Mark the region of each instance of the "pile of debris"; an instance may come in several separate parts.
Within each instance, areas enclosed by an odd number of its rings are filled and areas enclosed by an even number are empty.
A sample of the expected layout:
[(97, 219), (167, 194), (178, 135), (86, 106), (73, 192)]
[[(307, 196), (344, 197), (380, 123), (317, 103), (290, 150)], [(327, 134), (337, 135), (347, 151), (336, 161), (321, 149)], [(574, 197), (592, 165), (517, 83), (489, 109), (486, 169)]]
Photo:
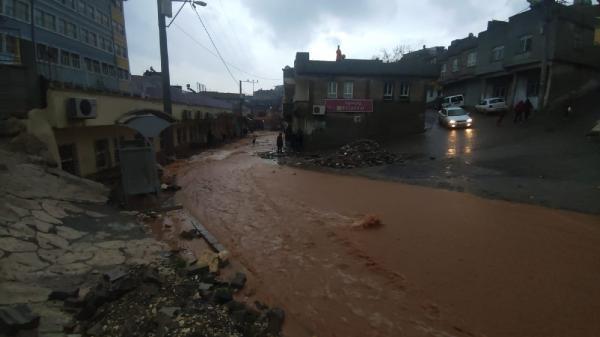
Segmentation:
[(251, 307), (233, 299), (233, 293), (243, 288), (246, 282), (246, 276), (242, 273), (238, 273), (230, 280), (224, 281), (218, 279), (217, 275), (209, 270), (208, 266), (202, 268), (182, 266), (175, 261), (169, 261), (157, 266), (135, 266), (128, 270), (119, 269), (105, 274), (99, 284), (82, 297), (79, 292), (69, 291), (55, 292), (52, 299), (64, 301), (65, 309), (73, 311), (77, 320), (64, 327), (66, 333), (96, 336), (214, 336), (222, 337), (240, 336), (280, 336), (285, 313), (280, 309), (271, 309), (257, 302)]
[(343, 146), (334, 154), (324, 157), (319, 157), (306, 160), (315, 165), (333, 168), (350, 169), (354, 168), (378, 166), (397, 162), (400, 158), (394, 154), (382, 149), (376, 141), (365, 139), (358, 140)]
[(260, 158), (264, 159), (275, 160), (281, 158), (288, 157), (290, 154), (287, 152), (265, 151), (267, 152), (257, 152), (257, 154)]

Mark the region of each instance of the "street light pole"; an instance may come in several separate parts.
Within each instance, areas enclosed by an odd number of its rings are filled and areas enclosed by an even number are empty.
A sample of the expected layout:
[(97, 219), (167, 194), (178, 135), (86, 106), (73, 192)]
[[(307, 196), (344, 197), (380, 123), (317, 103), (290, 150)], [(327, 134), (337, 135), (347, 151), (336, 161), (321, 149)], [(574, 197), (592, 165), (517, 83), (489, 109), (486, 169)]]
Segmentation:
[[(165, 0), (157, 0), (157, 6), (159, 29), (159, 37), (161, 60), (162, 89), (163, 91), (163, 109), (166, 114), (172, 115), (172, 101), (170, 83), (170, 77), (169, 64), (166, 23), (166, 17), (163, 6), (164, 6)], [(165, 130), (165, 142), (167, 155), (170, 155), (174, 153), (174, 148), (173, 129), (169, 128)], [(192, 4), (203, 6), (206, 6), (206, 3), (202, 1), (192, 1)], [(187, 3), (190, 0), (170, 0), (174, 1)], [(178, 12), (176, 16), (180, 13)]]

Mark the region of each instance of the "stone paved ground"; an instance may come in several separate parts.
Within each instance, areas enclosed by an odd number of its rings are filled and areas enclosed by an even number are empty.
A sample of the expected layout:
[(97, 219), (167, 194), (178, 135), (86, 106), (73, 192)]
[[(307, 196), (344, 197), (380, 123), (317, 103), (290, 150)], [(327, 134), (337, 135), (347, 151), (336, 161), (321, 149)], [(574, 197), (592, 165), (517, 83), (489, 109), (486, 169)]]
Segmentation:
[(95, 283), (102, 273), (118, 265), (149, 263), (159, 258), (159, 253), (169, 248), (149, 237), (132, 213), (120, 212), (106, 205), (108, 190), (99, 184), (70, 175), (59, 170), (39, 165), (29, 157), (5, 151), (0, 149), (1, 164), (0, 169), (0, 306), (27, 303), (35, 313), (41, 315), (40, 336), (62, 336), (63, 325), (71, 319), (70, 315), (61, 309), (62, 305), (47, 300), (51, 290), (80, 287), (80, 296), (84, 295), (88, 286)]

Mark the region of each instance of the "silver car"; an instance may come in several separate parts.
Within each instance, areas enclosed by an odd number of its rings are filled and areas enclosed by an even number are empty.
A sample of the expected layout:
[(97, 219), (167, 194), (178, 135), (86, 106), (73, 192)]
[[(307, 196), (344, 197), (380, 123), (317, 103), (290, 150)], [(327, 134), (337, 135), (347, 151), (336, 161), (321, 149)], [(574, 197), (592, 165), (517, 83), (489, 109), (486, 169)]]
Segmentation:
[(506, 110), (507, 106), (504, 98), (498, 97), (488, 98), (482, 100), (479, 105), (476, 105), (475, 108), (478, 111), (485, 114), (494, 113)]
[(440, 124), (452, 129), (461, 127), (464, 128), (470, 128), (473, 124), (473, 120), (467, 111), (460, 107), (450, 107), (439, 110), (438, 115), (438, 119)]

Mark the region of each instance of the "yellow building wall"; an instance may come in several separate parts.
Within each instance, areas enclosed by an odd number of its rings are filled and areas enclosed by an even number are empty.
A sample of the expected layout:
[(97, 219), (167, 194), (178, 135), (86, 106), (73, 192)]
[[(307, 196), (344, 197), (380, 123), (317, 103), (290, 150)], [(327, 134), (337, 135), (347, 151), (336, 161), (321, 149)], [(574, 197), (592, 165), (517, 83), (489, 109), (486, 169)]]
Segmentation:
[[(63, 89), (49, 89), (47, 95), (47, 109), (38, 109), (30, 111), (28, 122), (28, 131), (35, 135), (48, 145), (50, 154), (56, 163), (60, 166), (59, 145), (75, 144), (80, 175), (86, 176), (97, 172), (94, 143), (97, 139), (108, 139), (111, 156), (111, 167), (116, 165), (114, 158), (115, 147), (114, 139), (122, 136), (126, 140), (134, 139), (135, 131), (114, 123), (127, 113), (138, 110), (148, 110), (163, 111), (163, 101), (105, 94), (99, 94)], [(67, 118), (67, 103), (70, 98), (82, 98), (95, 99), (97, 103), (97, 119), (71, 120)], [(232, 114), (231, 109), (223, 109), (173, 104), (173, 116), (176, 120), (181, 121), (184, 110), (192, 111), (192, 119), (197, 111), (216, 116), (223, 113)], [(160, 151), (160, 138), (153, 139), (155, 151)], [(174, 144), (177, 144), (176, 132), (173, 133)], [(186, 122), (177, 122), (173, 129)]]

